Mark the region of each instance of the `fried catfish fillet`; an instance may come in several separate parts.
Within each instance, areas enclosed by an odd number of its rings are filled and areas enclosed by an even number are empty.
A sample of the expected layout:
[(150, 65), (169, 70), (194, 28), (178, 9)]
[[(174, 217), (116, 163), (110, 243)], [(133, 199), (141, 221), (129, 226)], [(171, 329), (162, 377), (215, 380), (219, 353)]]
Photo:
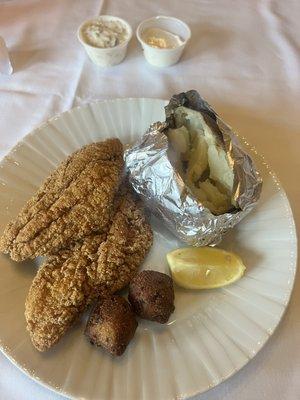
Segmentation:
[(72, 249), (62, 250), (55, 255), (49, 257), (40, 268), (31, 285), (25, 304), (25, 316), (27, 323), (27, 328), (30, 334), (32, 342), (38, 350), (43, 351), (49, 348), (56, 343), (63, 336), (67, 329), (95, 296), (97, 260), (97, 251), (101, 242), (105, 239), (105, 234), (100, 235), (92, 234), (85, 239), (82, 243), (77, 243)]
[(20, 261), (42, 255), (52, 254), (70, 245), (70, 243), (78, 240), (96, 231), (101, 233), (107, 231), (109, 224), (114, 197), (118, 189), (123, 169), (123, 150), (121, 142), (117, 139), (110, 139), (103, 142), (95, 143), (86, 146), (71, 155), (63, 162), (59, 166), (42, 185), (36, 194), (28, 201), (15, 220), (11, 221), (6, 227), (3, 235), (0, 239), (0, 251), (10, 254), (11, 258), (16, 261)]
[(69, 250), (63, 250), (54, 256), (50, 256), (40, 268), (34, 279), (25, 303), (25, 315), (27, 323), (27, 327), (34, 345), (39, 351), (44, 351), (56, 344), (73, 323), (89, 304), (102, 294), (112, 293), (125, 287), (135, 274), (152, 244), (152, 230), (145, 217), (143, 207), (138, 199), (132, 193), (128, 192), (118, 198), (115, 214), (111, 226), (107, 235), (91, 235)]

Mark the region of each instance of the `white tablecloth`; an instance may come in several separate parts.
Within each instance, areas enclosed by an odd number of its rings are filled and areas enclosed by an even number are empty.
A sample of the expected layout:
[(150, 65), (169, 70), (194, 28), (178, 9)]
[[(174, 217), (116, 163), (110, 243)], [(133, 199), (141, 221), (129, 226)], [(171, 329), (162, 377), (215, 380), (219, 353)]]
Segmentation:
[[(299, 107), (300, 103), (300, 2), (296, 0), (252, 0), (247, 2), (242, 0), (154, 0), (150, 1), (134, 0), (25, 0), (21, 1), (0, 1), (0, 34), (6, 40), (14, 67), (14, 74), (10, 76), (0, 75), (0, 156), (4, 155), (20, 138), (47, 118), (77, 105), (96, 99), (123, 97), (148, 97), (169, 98), (172, 94), (195, 88), (218, 110), (220, 115), (238, 131), (248, 138), (266, 158), (277, 173), (289, 197), (298, 227), (300, 222), (300, 187), (299, 183), (300, 161)], [(127, 58), (121, 65), (105, 70), (97, 68), (87, 58), (76, 38), (76, 30), (81, 21), (98, 13), (117, 15), (126, 19), (136, 28), (138, 22), (147, 17), (162, 14), (181, 17), (191, 26), (193, 38), (182, 60), (178, 65), (165, 69), (156, 69), (146, 64), (136, 39), (132, 40)], [(262, 351), (241, 371), (232, 378), (202, 396), (196, 396), (200, 400), (295, 400), (300, 398), (300, 282), (297, 278), (290, 305), (280, 326)], [(25, 376), (0, 353), (0, 400), (62, 399), (61, 397), (45, 389)]]

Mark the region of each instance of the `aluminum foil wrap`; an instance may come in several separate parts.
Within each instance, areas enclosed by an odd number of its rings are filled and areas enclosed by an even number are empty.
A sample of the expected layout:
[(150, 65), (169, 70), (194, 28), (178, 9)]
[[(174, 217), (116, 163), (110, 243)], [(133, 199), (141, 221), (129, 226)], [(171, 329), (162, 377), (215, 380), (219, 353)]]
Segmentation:
[[(130, 181), (134, 189), (143, 199), (150, 210), (180, 239), (190, 245), (196, 246), (213, 245), (218, 243), (226, 232), (244, 218), (255, 206), (261, 193), (262, 181), (249, 155), (243, 150), (231, 128), (223, 122), (209, 104), (195, 91), (193, 90), (172, 97), (169, 104), (165, 107), (166, 121), (154, 123), (140, 140), (125, 152), (125, 159)], [(213, 132), (221, 138), (234, 172), (233, 198), (237, 207), (226, 214), (214, 215), (197, 200), (187, 188), (181, 177), (171, 164), (168, 155), (168, 139), (165, 133), (168, 128), (174, 126), (173, 112), (179, 105), (198, 111), (212, 120), (215, 127)]]

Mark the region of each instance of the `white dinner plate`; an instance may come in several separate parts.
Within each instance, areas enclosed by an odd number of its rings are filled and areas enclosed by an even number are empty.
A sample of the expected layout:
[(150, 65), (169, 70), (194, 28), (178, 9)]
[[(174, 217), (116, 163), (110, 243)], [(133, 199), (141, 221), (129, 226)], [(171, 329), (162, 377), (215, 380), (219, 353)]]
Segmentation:
[[(114, 358), (99, 348), (93, 347), (83, 335), (86, 314), (81, 319), (54, 348), (45, 353), (39, 353), (32, 345), (25, 328), (24, 301), (39, 262), (33, 261), (18, 263), (11, 261), (8, 256), (0, 255), (0, 339), (1, 349), (12, 362), (32, 378), (51, 389), (75, 399), (156, 400), (183, 399), (212, 388), (242, 368), (262, 347), (274, 331), (281, 319), (290, 298), (295, 276), (297, 243), (292, 213), (286, 196), (276, 177), (261, 157), (243, 140), (247, 149), (255, 160), (264, 182), (262, 194), (258, 207), (225, 237), (220, 247), (234, 251), (241, 256), (247, 267), (245, 275), (241, 280), (225, 288), (202, 291), (189, 291), (175, 287), (175, 310), (166, 326), (141, 320), (135, 336), (122, 357)], [(119, 137), (124, 144), (131, 143), (143, 134), (152, 122), (164, 119), (164, 101), (156, 99), (121, 99), (92, 103), (66, 112), (50, 120), (26, 136), (0, 163), (0, 233), (11, 218), (15, 217), (24, 203), (36, 190), (49, 173), (68, 155), (85, 144), (111, 137)], [(170, 250), (183, 245), (158, 222), (153, 219), (152, 224), (155, 235), (154, 244), (142, 267), (168, 272), (165, 254)]]

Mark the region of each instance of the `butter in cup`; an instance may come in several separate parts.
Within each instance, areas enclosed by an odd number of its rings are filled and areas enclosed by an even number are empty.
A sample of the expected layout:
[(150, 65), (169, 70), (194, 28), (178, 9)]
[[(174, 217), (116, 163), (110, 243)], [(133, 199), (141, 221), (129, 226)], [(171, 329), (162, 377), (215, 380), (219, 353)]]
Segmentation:
[[(77, 34), (79, 41), (84, 47), (90, 59), (97, 65), (103, 67), (109, 67), (121, 63), (126, 56), (128, 44), (132, 37), (132, 27), (124, 20), (117, 17), (107, 15), (103, 15), (96, 18), (87, 20), (82, 23), (79, 28)], [(108, 30), (101, 33), (98, 26), (102, 24), (111, 25), (116, 25)]]
[(191, 36), (191, 31), (187, 24), (177, 18), (165, 16), (156, 16), (142, 21), (139, 25), (136, 32), (137, 37), (142, 46), (146, 60), (152, 65), (160, 67), (164, 67), (172, 65), (178, 62), (182, 55), (184, 49)]

